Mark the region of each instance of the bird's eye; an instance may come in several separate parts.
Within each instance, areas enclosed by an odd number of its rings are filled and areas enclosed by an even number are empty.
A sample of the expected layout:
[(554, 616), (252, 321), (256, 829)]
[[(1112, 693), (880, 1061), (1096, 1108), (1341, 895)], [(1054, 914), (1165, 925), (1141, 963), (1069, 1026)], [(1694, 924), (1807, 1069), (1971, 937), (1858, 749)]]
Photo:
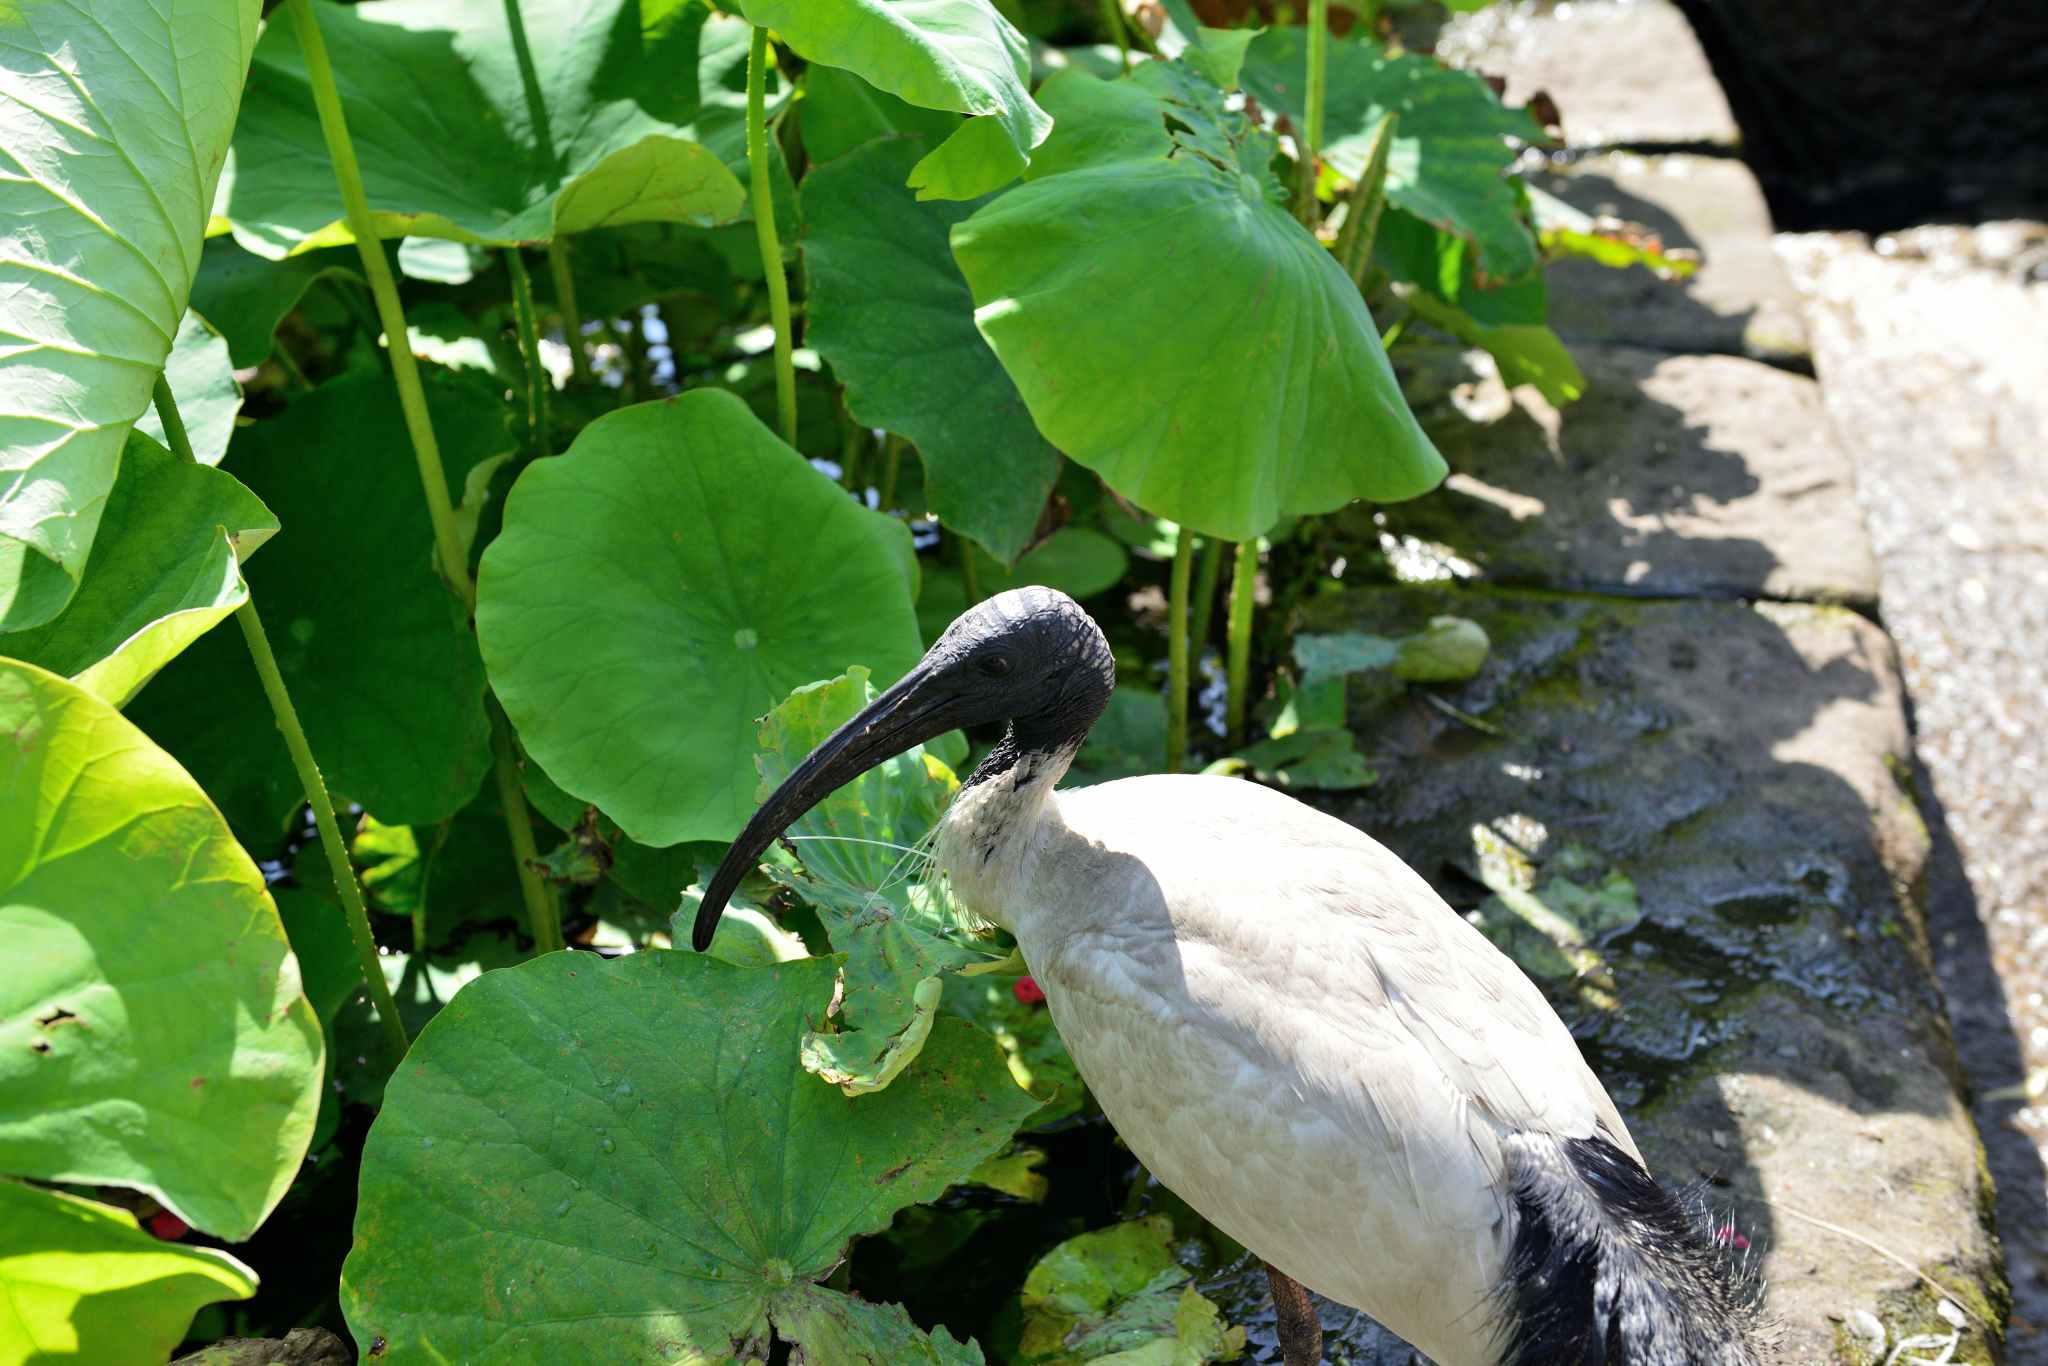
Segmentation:
[(1005, 655), (992, 655), (979, 660), (979, 668), (984, 674), (994, 677), (1006, 676), (1011, 671), (1011, 660)]

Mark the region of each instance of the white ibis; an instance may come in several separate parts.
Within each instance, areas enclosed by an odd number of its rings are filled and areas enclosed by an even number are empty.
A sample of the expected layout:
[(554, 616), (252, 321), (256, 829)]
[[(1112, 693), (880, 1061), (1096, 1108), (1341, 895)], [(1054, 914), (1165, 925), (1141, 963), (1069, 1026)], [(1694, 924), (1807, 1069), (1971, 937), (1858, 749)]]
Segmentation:
[(1268, 1264), (1287, 1366), (1318, 1362), (1321, 1330), (1302, 1286), (1363, 1310), (1443, 1366), (1756, 1366), (1755, 1315), (1686, 1210), (1651, 1178), (1619, 1114), (1556, 1014), (1522, 972), (1394, 855), (1360, 831), (1273, 790), (1222, 776), (1143, 776), (1056, 794), (1054, 788), (1108, 701), (1115, 678), (1111, 651), (1096, 624), (1065, 594), (1028, 587), (987, 600), (956, 620), (915, 669), (829, 737), (770, 795), (726, 855), (703, 900), (693, 942), (705, 949), (728, 898), (771, 841), (820, 799), (884, 759), (954, 728), (1007, 720), (1008, 734), (965, 781), (942, 820), (933, 856), (967, 906), (1014, 934), (1077, 1067), (1118, 1132), (1156, 1178)]

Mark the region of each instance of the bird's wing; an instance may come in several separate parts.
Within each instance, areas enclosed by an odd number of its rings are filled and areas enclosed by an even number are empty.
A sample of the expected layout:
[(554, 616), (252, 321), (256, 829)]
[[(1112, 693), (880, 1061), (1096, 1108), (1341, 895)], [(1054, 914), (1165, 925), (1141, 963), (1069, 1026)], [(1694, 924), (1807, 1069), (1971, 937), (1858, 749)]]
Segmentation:
[[(1399, 1093), (1439, 1076), (1486, 1128), (1586, 1137), (1602, 1128), (1634, 1152), (1623, 1121), (1561, 1020), (1522, 970), (1440, 899), (1421, 877), (1361, 831), (1279, 793), (1240, 780), (1133, 779), (1061, 796), (1075, 834), (1108, 842), (1141, 860), (1159, 884), (1188, 988), (1218, 1019), (1304, 1070), (1304, 1081), (1356, 1110), (1359, 1124), (1380, 1129), (1388, 1105), (1410, 1108), (1421, 1102)], [(1494, 1145), (1475, 1129), (1472, 1140), (1485, 1151)]]

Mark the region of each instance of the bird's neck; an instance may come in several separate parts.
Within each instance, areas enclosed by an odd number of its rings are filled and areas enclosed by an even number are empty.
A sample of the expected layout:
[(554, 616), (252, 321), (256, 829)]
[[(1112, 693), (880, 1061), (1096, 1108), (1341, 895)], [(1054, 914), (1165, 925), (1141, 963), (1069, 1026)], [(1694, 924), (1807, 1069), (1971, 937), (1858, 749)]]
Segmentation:
[(970, 909), (1007, 929), (1012, 928), (1010, 896), (1026, 875), (1041, 844), (1045, 823), (1058, 820), (1052, 797), (1054, 787), (1066, 771), (1081, 743), (1078, 737), (1049, 749), (1019, 746), (1014, 730), (998, 748), (1010, 747), (1000, 766), (990, 770), (995, 754), (977, 770), (956, 795), (942, 819), (935, 850), (936, 864), (948, 875), (954, 890)]

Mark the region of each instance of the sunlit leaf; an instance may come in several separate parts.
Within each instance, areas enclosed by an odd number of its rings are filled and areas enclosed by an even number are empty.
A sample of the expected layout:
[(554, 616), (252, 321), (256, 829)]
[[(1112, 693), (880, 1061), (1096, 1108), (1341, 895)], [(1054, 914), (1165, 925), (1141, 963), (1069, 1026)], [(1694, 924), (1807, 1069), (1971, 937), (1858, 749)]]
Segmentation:
[(248, 596), (238, 562), (275, 533), (277, 521), (251, 492), (226, 473), (179, 459), (139, 431), (130, 432), (122, 465), (78, 593), (54, 621), (29, 631), (0, 636), (0, 653), (66, 676), (119, 708), (161, 668), (240, 605)]
[[(659, 220), (711, 223), (736, 217), (746, 199), (742, 183), (690, 124), (710, 100), (695, 100), (698, 39), (708, 11), (697, 5), (663, 7), (666, 22), (645, 26), (624, 0), (522, 0), (518, 7), (533, 65), (530, 91), (501, 0), (371, 0), (364, 4), (316, 7), (379, 235), (494, 243), (531, 242), (602, 226)], [(246, 104), (235, 138), (236, 176), (224, 209), (244, 247), (272, 257), (351, 241), (292, 24), (272, 23), (257, 47)]]
[[(769, 871), (815, 906), (836, 950), (844, 953), (843, 1032), (813, 1031), (804, 1042), (804, 1066), (852, 1094), (880, 1090), (917, 1056), (933, 1025), (942, 989), (941, 974), (999, 963), (1012, 947), (995, 936), (951, 896), (943, 881), (928, 874), (928, 856), (920, 847), (958, 785), (952, 773), (919, 746), (886, 760), (826, 798), (792, 825), (785, 837), (795, 845), (801, 868), (788, 873), (771, 864)], [(755, 800), (764, 799), (816, 746), (875, 697), (866, 669), (854, 668), (838, 679), (797, 689), (764, 719), (756, 761), (762, 781)]]
[(143, 0), (63, 0), (6, 7), (0, 51), (0, 343), (0, 629), (23, 629), (49, 620), (61, 610), (83, 574), (129, 428), (148, 408), (152, 385), (178, 333), (257, 28), (260, 0), (161, 6)]
[(1030, 542), (1059, 473), (1060, 455), (1039, 433), (1011, 379), (974, 325), (974, 300), (948, 248), (948, 231), (981, 203), (918, 202), (903, 181), (924, 147), (916, 137), (893, 137), (861, 147), (807, 174), (802, 191), (805, 263), (809, 285), (807, 342), (819, 350), (845, 385), (848, 410), (862, 424), (899, 433), (915, 444), (925, 472), (925, 504), (948, 526), (980, 543), (1007, 564)]
[(1069, 1239), (1041, 1257), (1027, 1277), (1022, 1295), (1023, 1323), (1020, 1352), (1024, 1362), (1049, 1366), (1078, 1366), (1112, 1357), (1122, 1366), (1195, 1366), (1235, 1356), (1245, 1345), (1243, 1328), (1224, 1328), (1218, 1308), (1188, 1284), (1191, 1274), (1172, 1257), (1172, 1220), (1157, 1214)]
[(127, 1210), (0, 1179), (0, 1362), (41, 1364), (47, 1362), (114, 1363), (166, 1360), (185, 1334), (195, 1311), (206, 1303), (250, 1298), (258, 1288), (255, 1273), (224, 1251), (162, 1241), (141, 1230)]
[(1013, 1078), (1046, 1105), (1031, 1118), (1035, 1128), (1049, 1125), (1080, 1111), (1087, 1103), (1087, 1088), (1057, 1031), (1049, 1010), (1042, 1004), (1027, 1004), (1017, 997), (1017, 978), (992, 973), (972, 976), (948, 975), (944, 980), (940, 1013), (961, 1016), (989, 1032), (1004, 1050)]
[(731, 839), (754, 808), (751, 755), (758, 719), (793, 688), (860, 663), (891, 682), (921, 655), (911, 603), (916, 579), (906, 526), (861, 507), (761, 425), (730, 392), (703, 389), (610, 413), (587, 426), (565, 454), (528, 467), (508, 498), (503, 530), (481, 560), (477, 625), (492, 683), (531, 755), (568, 794), (597, 805), (635, 839), (657, 848), (689, 839)]
[(1001, 1146), (1035, 1103), (1009, 1080), (999, 1050), (971, 1025), (942, 1020), (919, 1060), (885, 1092), (852, 1100), (800, 1068), (798, 1045), (832, 998), (835, 967), (826, 958), (740, 969), (697, 954), (652, 950), (608, 962), (577, 954), (554, 954), (472, 982), (418, 1038), (404, 1068), (392, 1078), (365, 1153), (355, 1246), (343, 1274), (342, 1304), (358, 1341), (386, 1340), (386, 1362), (674, 1363), (723, 1360), (739, 1344), (764, 1355), (771, 1327), (809, 1361), (979, 1362), (979, 1352), (915, 1332), (899, 1308), (862, 1305), (816, 1284), (839, 1262), (849, 1236), (880, 1231), (901, 1206), (933, 1198)]
[(1325, 249), (1285, 211), (1267, 164), (1272, 141), (1225, 107), (1221, 91), (1182, 63), (1144, 62), (1129, 76), (1107, 84), (1074, 69), (1051, 78), (1039, 94), (1060, 120), (1022, 187), (999, 197), (953, 230), (953, 249), (978, 303), (977, 319), (1049, 440), (1131, 500), (1182, 525), (1238, 541), (1262, 533), (1284, 513), (1328, 511), (1360, 496), (1395, 501), (1432, 488), (1446, 468), (1404, 403), (1358, 289)]
[(752, 23), (766, 26), (808, 62), (850, 70), (881, 90), (912, 105), (970, 116), (916, 165), (909, 179), (921, 198), (972, 199), (997, 189), (1020, 175), (1053, 123), (1031, 98), (1028, 42), (987, 0), (740, 0), (740, 9)]
[[(1386, 189), (1391, 202), (1428, 222), (1476, 242), (1484, 271), (1497, 279), (1521, 275), (1537, 265), (1536, 241), (1506, 174), (1517, 153), (1504, 139), (1541, 141), (1544, 135), (1524, 109), (1508, 109), (1474, 72), (1447, 69), (1431, 57), (1410, 53), (1392, 54), (1369, 38), (1353, 37), (1328, 44), (1324, 160), (1341, 175), (1352, 180), (1362, 173), (1380, 119), (1391, 110), (1400, 115), (1388, 163)], [(1299, 26), (1270, 28), (1251, 43), (1241, 75), (1244, 86), (1268, 111), (1286, 114), (1300, 127), (1306, 90), (1306, 30)]]
[(147, 1192), (190, 1224), (234, 1242), (247, 1238), (287, 1189), (306, 1150), (319, 1102), (321, 1035), (263, 878), (192, 778), (108, 704), (64, 679), (24, 664), (0, 660), (0, 942), (7, 943), (8, 970), (0, 976), (0, 1170), (50, 1181), (128, 1186)]

